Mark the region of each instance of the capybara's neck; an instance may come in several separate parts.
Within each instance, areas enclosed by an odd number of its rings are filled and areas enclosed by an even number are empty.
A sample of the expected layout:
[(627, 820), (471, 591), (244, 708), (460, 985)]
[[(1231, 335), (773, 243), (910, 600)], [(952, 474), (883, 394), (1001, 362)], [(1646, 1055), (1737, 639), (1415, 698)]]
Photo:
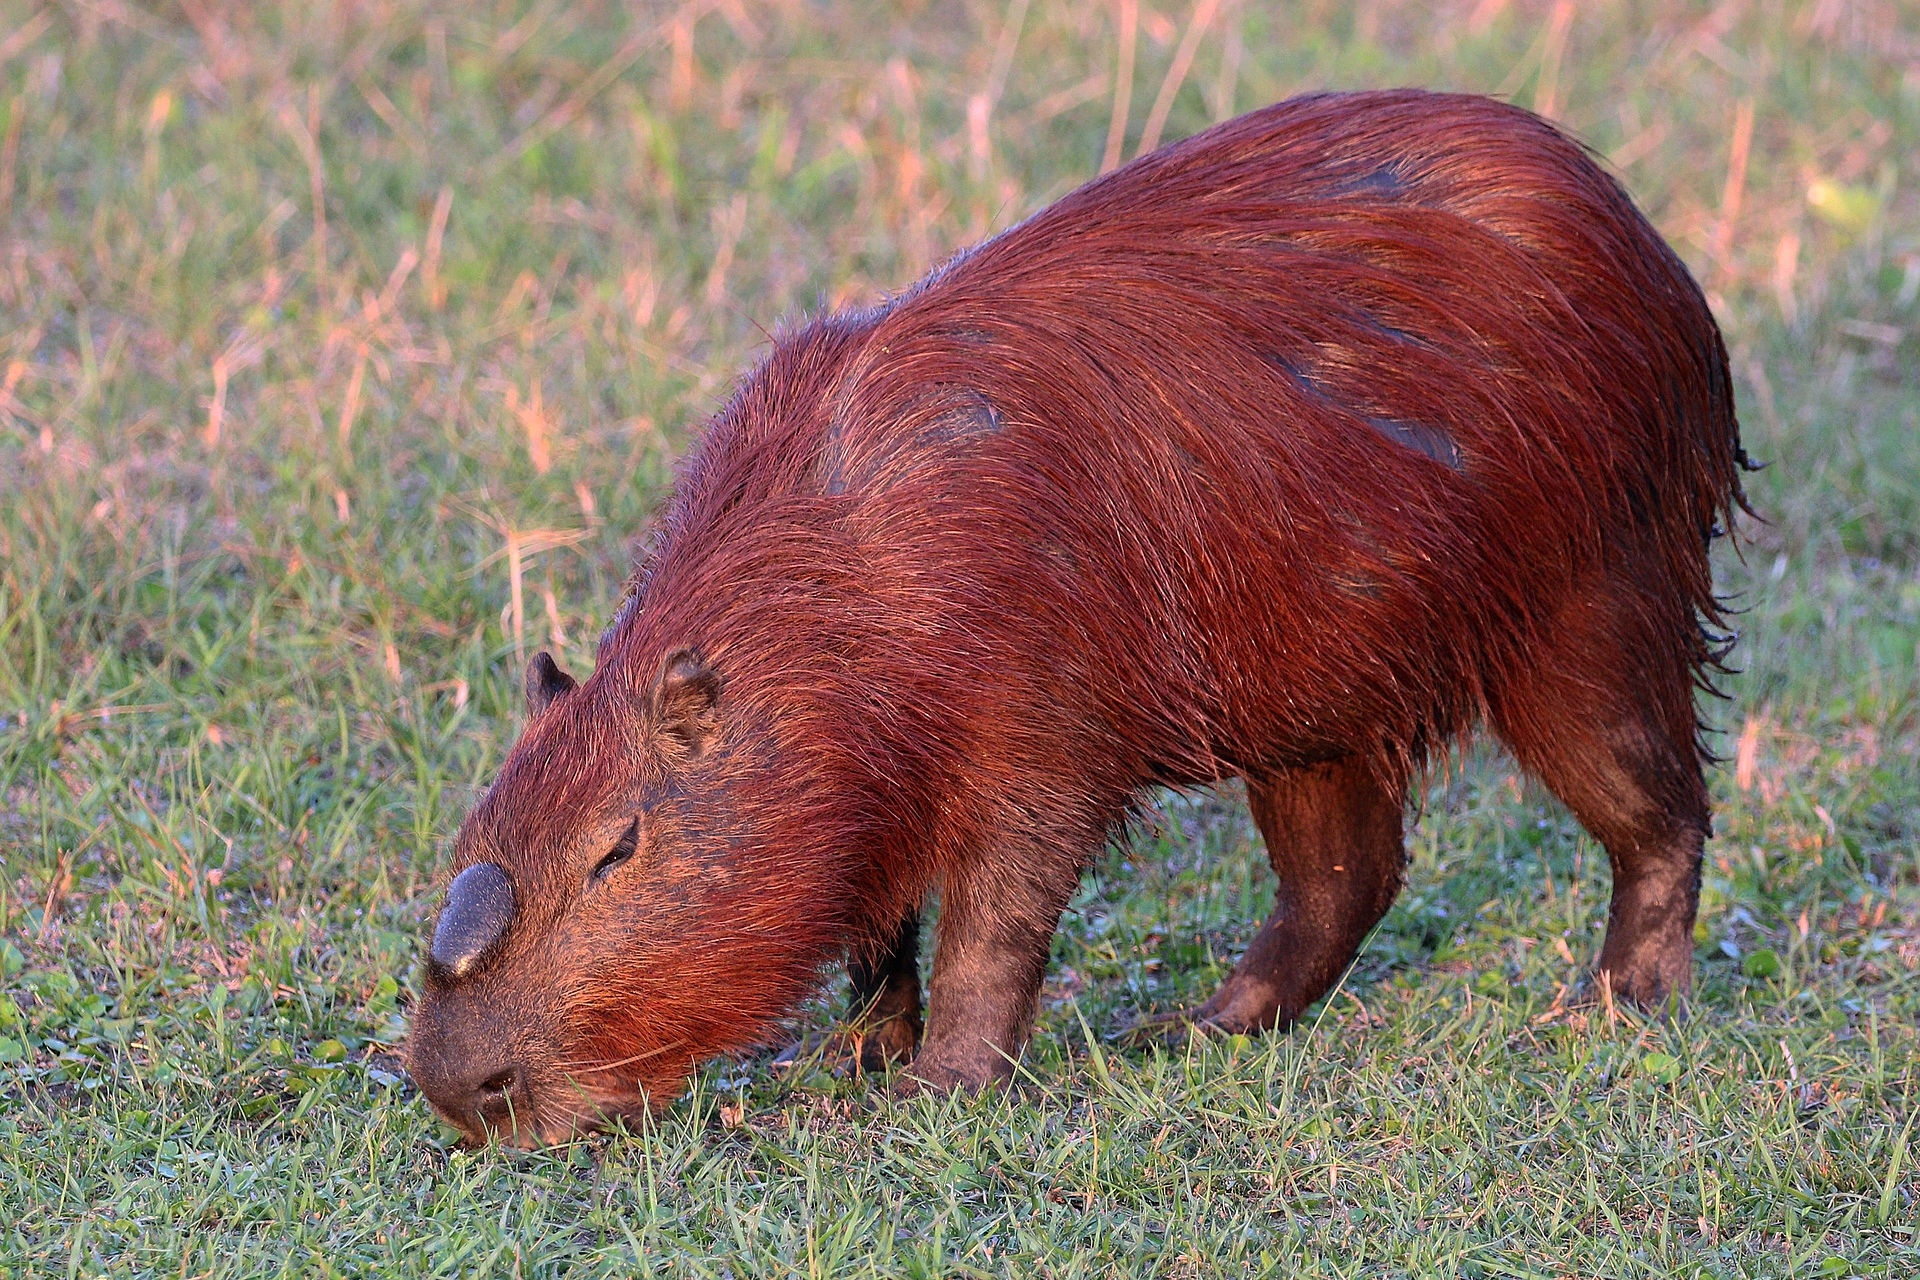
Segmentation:
[(945, 693), (888, 658), (893, 637), (873, 624), (869, 598), (852, 580), (856, 575), (827, 532), (796, 522), (773, 535), (742, 541), (716, 562), (686, 566), (684, 580), (670, 550), (643, 603), (612, 647), (611, 662), (630, 666), (640, 688), (667, 651), (691, 645), (720, 677), (720, 731), (714, 757), (689, 765), (699, 789), (715, 788), (713, 812), (730, 814), (726, 843), (738, 863), (765, 865), (796, 935), (820, 935), (828, 950), (863, 944), (869, 933), (892, 926), (921, 899), (935, 870), (937, 831), (935, 796), (951, 769), (942, 757), (944, 738), (917, 729), (929, 706), (947, 701)]
[(902, 618), (875, 603), (879, 580), (817, 474), (833, 396), (878, 312), (818, 320), (781, 344), (719, 415), (700, 451), (686, 462), (656, 539), (636, 571), (629, 599), (602, 642), (599, 664), (632, 689), (647, 688), (665, 654), (689, 646), (719, 675), (721, 734), (715, 759), (699, 763), (736, 830), (725, 834), (731, 860), (766, 869), (803, 965), (839, 950), (864, 947), (919, 905), (936, 873), (941, 835), (935, 798), (950, 774), (951, 736), (925, 732), (928, 708), (951, 705), (956, 695), (922, 664), (903, 661)]

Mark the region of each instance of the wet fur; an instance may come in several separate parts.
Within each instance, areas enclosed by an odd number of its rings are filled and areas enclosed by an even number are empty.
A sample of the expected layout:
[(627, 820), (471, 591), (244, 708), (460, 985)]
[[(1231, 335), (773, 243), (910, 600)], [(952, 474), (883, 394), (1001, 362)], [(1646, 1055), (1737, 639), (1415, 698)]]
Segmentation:
[[(1740, 455), (1725, 350), (1698, 288), (1618, 187), (1579, 147), (1530, 114), (1486, 99), (1403, 92), (1303, 97), (1229, 122), (1094, 181), (875, 309), (820, 316), (783, 335), (709, 426), (588, 680), (550, 696), (462, 835), (456, 861), (502, 860), (529, 906), (479, 995), (428, 991), (426, 1053), (455, 1053), (462, 1002), (485, 1002), (536, 1070), (541, 1131), (672, 1094), (697, 1061), (763, 1043), (849, 952), (882, 982), (903, 924), (936, 889), (944, 902), (927, 1037), (915, 1077), (933, 1085), (978, 1084), (1020, 1049), (1053, 927), (1079, 876), (1145, 787), (1245, 776), (1282, 885), (1278, 908), (1226, 989), (1195, 1015), (1205, 1026), (1284, 1023), (1323, 991), (1397, 889), (1407, 780), (1439, 751), (1486, 724), (1608, 845), (1616, 873), (1615, 919), (1601, 966), (1619, 989), (1646, 1000), (1684, 989), (1705, 802), (1693, 691), (1716, 659), (1708, 542), (1739, 501)], [(580, 888), (582, 869), (636, 811), (646, 833), (638, 870), (595, 906)], [(665, 656), (686, 645), (713, 682), (686, 718), (661, 704)], [(557, 1104), (571, 1077), (599, 1102)]]

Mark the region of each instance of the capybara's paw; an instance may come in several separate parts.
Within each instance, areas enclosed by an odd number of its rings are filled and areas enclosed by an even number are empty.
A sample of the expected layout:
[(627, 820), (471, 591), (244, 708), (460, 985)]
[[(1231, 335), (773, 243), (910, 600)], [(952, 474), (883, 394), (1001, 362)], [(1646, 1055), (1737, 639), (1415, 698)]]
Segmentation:
[(1629, 1006), (1646, 1013), (1683, 1017), (1687, 1011), (1691, 987), (1690, 965), (1677, 974), (1668, 966), (1649, 966), (1641, 968), (1600, 969), (1595, 973), (1587, 991), (1588, 1002), (1604, 1006), (1609, 1003)]
[(1634, 931), (1618, 928), (1610, 931), (1591, 985), (1591, 998), (1604, 1003), (1608, 1000), (1654, 1013), (1683, 1013), (1692, 983), (1693, 942), (1690, 925), (1678, 919), (1663, 922), (1663, 928)]
[(942, 1061), (925, 1052), (891, 1081), (889, 1087), (894, 1097), (904, 1099), (926, 1094), (975, 1093), (1009, 1079), (1013, 1070), (1011, 1062), (997, 1056), (991, 1061)]
[(919, 1024), (917, 1019), (897, 1017), (862, 1029), (844, 1029), (807, 1036), (781, 1049), (769, 1062), (776, 1071), (786, 1071), (805, 1064), (817, 1065), (841, 1077), (882, 1072), (912, 1060), (918, 1043)]
[(1198, 1007), (1144, 1018), (1115, 1037), (1126, 1048), (1146, 1048), (1157, 1046), (1173, 1049), (1183, 1048), (1191, 1041), (1219, 1038), (1237, 1035), (1256, 1035), (1267, 1029), (1267, 1024), (1244, 1016), (1231, 1009), (1219, 1009), (1212, 1000)]
[(1130, 1049), (1144, 1049), (1154, 1047), (1179, 1048), (1195, 1035), (1205, 1033), (1196, 1031), (1194, 1020), (1195, 1010), (1180, 1010), (1174, 1012), (1146, 1017), (1138, 1020), (1115, 1036), (1115, 1040), (1120, 1046)]
[(940, 1094), (952, 1091), (951, 1087), (944, 1088), (922, 1079), (912, 1071), (908, 1070), (897, 1074), (887, 1082), (886, 1091), (894, 1100), (905, 1101), (926, 1094)]
[(912, 1061), (918, 1049), (922, 1030), (922, 1018), (914, 1014), (895, 1016), (868, 1026), (861, 1035), (860, 1059), (863, 1070), (877, 1072)]

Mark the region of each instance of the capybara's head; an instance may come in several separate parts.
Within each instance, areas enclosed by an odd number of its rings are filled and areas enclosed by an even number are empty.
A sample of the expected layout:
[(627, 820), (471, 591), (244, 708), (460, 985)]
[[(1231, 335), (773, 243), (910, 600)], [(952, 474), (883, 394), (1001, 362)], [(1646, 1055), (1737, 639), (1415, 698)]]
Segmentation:
[(652, 681), (625, 680), (605, 669), (580, 685), (540, 653), (527, 671), (529, 722), (493, 786), (465, 821), (454, 843), (452, 878), (433, 933), (406, 1054), (413, 1077), (439, 1112), (476, 1142), (491, 1133), (520, 1146), (550, 1142), (671, 1101), (694, 1062), (741, 1046), (741, 1020), (715, 992), (723, 977), (751, 971), (753, 939), (743, 936), (724, 855), (739, 837), (736, 825), (706, 820), (731, 811), (718, 799), (730, 785), (720, 674), (683, 647), (651, 667)]

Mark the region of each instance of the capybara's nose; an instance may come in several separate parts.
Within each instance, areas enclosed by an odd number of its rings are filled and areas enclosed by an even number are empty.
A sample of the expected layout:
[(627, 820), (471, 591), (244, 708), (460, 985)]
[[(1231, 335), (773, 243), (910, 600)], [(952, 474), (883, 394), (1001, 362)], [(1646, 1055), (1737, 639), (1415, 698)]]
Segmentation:
[(454, 1073), (439, 1081), (420, 1081), (429, 1098), (439, 1110), (462, 1129), (477, 1136), (489, 1130), (507, 1134), (532, 1123), (532, 1108), (524, 1070), (518, 1064), (493, 1062), (478, 1068)]

